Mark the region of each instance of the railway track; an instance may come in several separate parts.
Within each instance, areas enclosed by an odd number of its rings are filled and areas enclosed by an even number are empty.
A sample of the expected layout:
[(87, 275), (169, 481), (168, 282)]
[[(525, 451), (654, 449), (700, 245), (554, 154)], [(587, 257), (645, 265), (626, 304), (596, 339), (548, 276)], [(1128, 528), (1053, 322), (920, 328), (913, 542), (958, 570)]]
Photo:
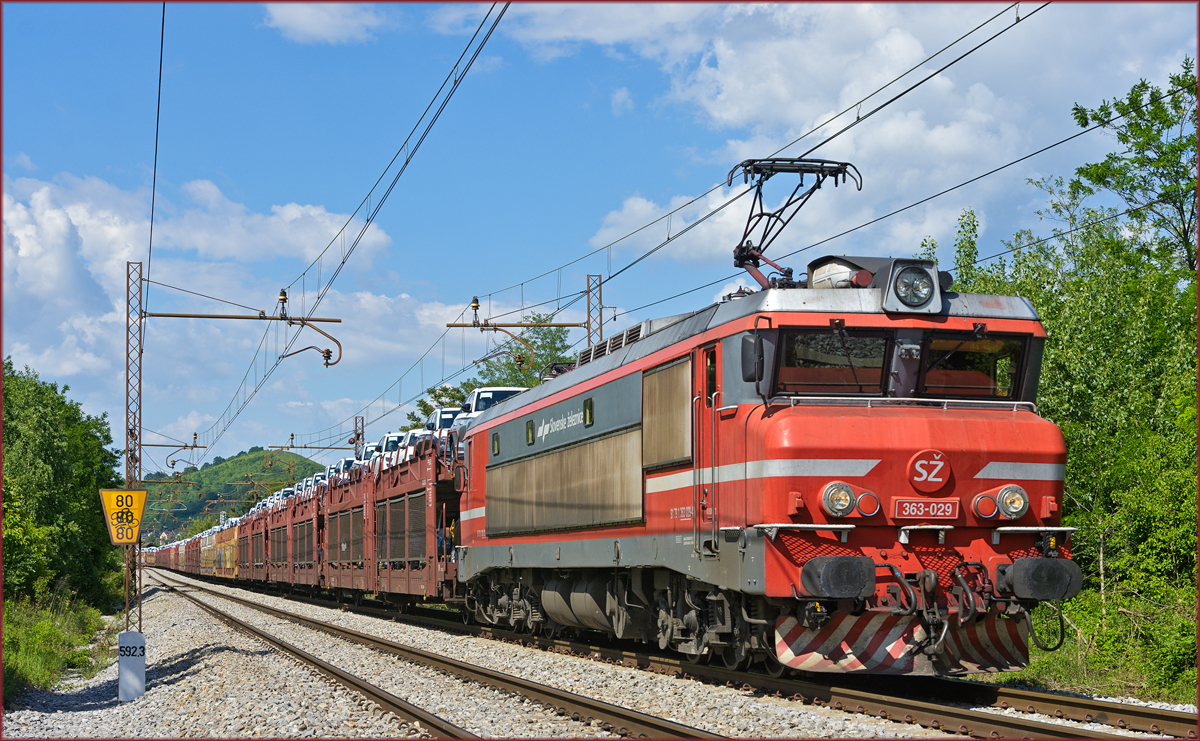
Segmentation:
[[(471, 739), (479, 737), (464, 729), (403, 700), (359, 677), (344, 671), (313, 655), (198, 599), (168, 582), (173, 581), (152, 572), (148, 576), (173, 593), (179, 595), (233, 628), (260, 640), (312, 667), (347, 688), (357, 692), (408, 723), (428, 733), (432, 738)], [(175, 584), (196, 588), (176, 581)]]
[[(951, 725), (960, 717), (967, 720), (977, 717), (979, 711), (965, 711), (971, 715), (958, 716), (959, 709), (943, 704), (949, 702), (1006, 710), (1083, 723), (1096, 723), (1124, 730), (1189, 739), (1197, 739), (1197, 715), (1182, 712), (940, 677), (907, 677), (831, 678), (827, 684), (784, 677), (776, 679), (762, 674), (733, 671), (717, 667), (691, 664), (673, 657), (604, 646), (533, 637), (481, 626), (462, 626), (474, 633), (613, 662), (663, 673), (682, 675), (722, 684), (739, 686), (858, 712), (873, 712), (867, 709), (876, 704), (879, 717), (914, 717), (912, 722), (962, 732), (962, 723)], [(1010, 733), (1036, 733), (1028, 737), (1095, 738), (1118, 738), (1124, 736), (1010, 716), (1011, 726), (1003, 731), (995, 720), (1000, 735), (1008, 738)], [(867, 684), (886, 689), (881, 693), (862, 689)], [(442, 621), (436, 618), (417, 618), (434, 624)], [(919, 714), (904, 708), (910, 704)], [(904, 707), (895, 702), (902, 698)], [(886, 698), (892, 702), (880, 704)]]
[[(1183, 739), (1197, 739), (1197, 715), (1184, 712), (949, 678), (872, 676), (861, 681), (854, 677), (831, 678), (827, 684), (788, 678), (772, 678), (762, 674), (732, 671), (717, 667), (691, 664), (672, 656), (567, 640), (542, 638), (486, 626), (464, 625), (456, 617), (437, 615), (451, 611), (426, 608), (403, 614), (405, 620), (425, 626), (482, 636), (657, 672), (757, 690), (853, 711), (867, 699), (887, 696), (917, 701), (928, 700), (924, 707), (928, 712), (912, 721), (931, 727), (951, 728), (945, 712), (945, 701), (1078, 722), (1099, 724), (1122, 730), (1163, 735)], [(343, 609), (388, 619), (398, 616), (394, 610), (365, 606), (339, 605)], [(1082, 729), (1075, 737), (1061, 730), (1058, 737), (1097, 738), (1107, 735), (1094, 729)], [(1063, 729), (1072, 727), (1030, 719), (1030, 730)], [(292, 595), (280, 595), (287, 599), (328, 606), (330, 601)], [(863, 691), (862, 684), (887, 688), (885, 693)], [(902, 718), (913, 714), (906, 712), (888, 716)], [(1040, 737), (1050, 737), (1048, 730)]]
[[(664, 674), (675, 675), (833, 708), (983, 738), (1119, 738), (1127, 736), (1086, 727), (1021, 717), (1025, 714), (1039, 714), (1065, 720), (1107, 725), (1114, 728), (1195, 739), (1196, 716), (1175, 711), (1100, 701), (979, 683), (926, 677), (906, 678), (870, 677), (870, 689), (851, 678), (839, 678), (834, 685), (791, 678), (778, 678), (683, 662), (677, 658), (607, 646), (540, 638), (482, 626), (467, 626), (456, 620), (457, 613), (441, 610), (419, 610), (424, 615), (400, 614), (394, 610), (338, 604), (339, 608), (362, 614), (410, 622), (427, 627), (472, 634)], [(279, 595), (286, 599), (328, 607), (331, 602), (294, 595)], [(1011, 712), (997, 713), (950, 705), (946, 702), (994, 708)], [(447, 617), (431, 617), (438, 612), (448, 612)]]
[[(168, 583), (195, 589), (249, 608), (400, 657), (411, 662), (428, 666), (455, 677), (526, 697), (563, 716), (582, 722), (599, 721), (601, 729), (623, 736), (654, 738), (723, 738), (718, 735), (668, 720), (489, 669), (435, 654), (388, 640), (267, 606), (246, 599), (196, 585), (186, 583), (155, 573), (155, 578), (208, 611), (234, 621), (239, 628), (247, 628), (260, 638), (267, 634), (198, 600)], [(400, 717), (416, 717), (423, 727), (435, 728), (436, 721), (447, 725), (436, 737), (453, 738), (476, 738), (472, 734), (422, 710), (368, 683), (272, 637), (267, 641), (309, 663), (333, 670), (335, 678), (369, 697)], [(400, 709), (396, 710), (390, 706), (397, 703)], [(387, 702), (376, 699), (381, 694)]]

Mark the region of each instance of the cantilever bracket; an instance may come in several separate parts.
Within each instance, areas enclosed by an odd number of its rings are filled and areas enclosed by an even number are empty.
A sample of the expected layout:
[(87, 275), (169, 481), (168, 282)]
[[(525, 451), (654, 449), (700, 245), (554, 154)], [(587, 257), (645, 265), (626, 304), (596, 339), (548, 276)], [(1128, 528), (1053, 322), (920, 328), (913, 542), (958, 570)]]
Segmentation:
[(332, 349), (322, 349), (315, 346), (309, 346), (293, 352), (282, 355), (280, 359), (286, 358), (308, 350), (314, 350), (318, 352), (323, 356), (325, 368), (337, 364), (340, 360), (342, 356), (342, 347), (339, 341), (334, 337), (305, 319), (301, 318), (290, 317), (286, 319), (289, 326), (296, 324), (313, 329), (329, 339), (337, 346), (338, 354), (337, 359), (331, 361), (332, 353)]
[[(530, 370), (534, 368), (533, 364), (534, 350), (530, 343), (513, 333), (502, 327), (489, 324), (485, 319), (479, 326), (480, 331), (495, 331), (504, 333), (527, 347), (529, 351), (529, 355), (527, 360), (519, 353), (512, 353), (506, 350), (500, 350), (487, 358), (502, 354), (507, 354), (512, 355), (517, 362), (517, 370)], [(528, 361), (528, 365), (524, 364)]]

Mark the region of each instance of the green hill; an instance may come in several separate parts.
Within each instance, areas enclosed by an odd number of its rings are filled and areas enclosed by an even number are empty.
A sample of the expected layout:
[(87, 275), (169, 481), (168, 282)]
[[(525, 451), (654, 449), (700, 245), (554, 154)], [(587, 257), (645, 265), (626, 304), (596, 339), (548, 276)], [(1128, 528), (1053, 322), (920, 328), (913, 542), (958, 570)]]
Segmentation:
[(255, 502), (314, 473), (324, 470), (324, 466), (290, 451), (272, 451), (254, 447), (227, 459), (218, 457), (198, 468), (189, 466), (180, 472), (157, 472), (143, 475), (149, 495), (143, 531), (145, 544), (155, 545), (164, 531), (168, 534), (167, 541), (189, 536), (206, 529), (219, 521), (221, 510), (230, 518), (247, 511)]

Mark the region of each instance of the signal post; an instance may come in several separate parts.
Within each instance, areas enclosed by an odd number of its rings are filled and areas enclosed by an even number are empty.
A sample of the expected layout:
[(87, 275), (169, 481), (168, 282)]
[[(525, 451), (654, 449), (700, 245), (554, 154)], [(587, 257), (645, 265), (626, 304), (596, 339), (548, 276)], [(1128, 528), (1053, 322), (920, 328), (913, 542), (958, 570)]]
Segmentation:
[(138, 630), (131, 630), (131, 595), (133, 583), (139, 579), (141, 571), (138, 567), (140, 536), (147, 495), (147, 490), (124, 489), (120, 490), (101, 490), (100, 494), (106, 522), (113, 545), (123, 545), (125, 549), (125, 630), (118, 635), (118, 662), (119, 668), (118, 699), (123, 702), (130, 701), (145, 694), (145, 640), (140, 630), (141, 614), (141, 591), (139, 582), (136, 600), (138, 611)]

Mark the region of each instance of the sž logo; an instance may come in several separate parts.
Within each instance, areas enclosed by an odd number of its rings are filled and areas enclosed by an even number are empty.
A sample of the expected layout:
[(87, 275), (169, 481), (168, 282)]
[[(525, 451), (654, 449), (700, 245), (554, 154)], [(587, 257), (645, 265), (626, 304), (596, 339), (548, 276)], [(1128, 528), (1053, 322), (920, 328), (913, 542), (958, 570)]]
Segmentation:
[(914, 489), (922, 493), (930, 494), (943, 490), (952, 480), (952, 470), (948, 458), (943, 452), (932, 449), (926, 449), (917, 453), (910, 459), (907, 470), (908, 480)]

